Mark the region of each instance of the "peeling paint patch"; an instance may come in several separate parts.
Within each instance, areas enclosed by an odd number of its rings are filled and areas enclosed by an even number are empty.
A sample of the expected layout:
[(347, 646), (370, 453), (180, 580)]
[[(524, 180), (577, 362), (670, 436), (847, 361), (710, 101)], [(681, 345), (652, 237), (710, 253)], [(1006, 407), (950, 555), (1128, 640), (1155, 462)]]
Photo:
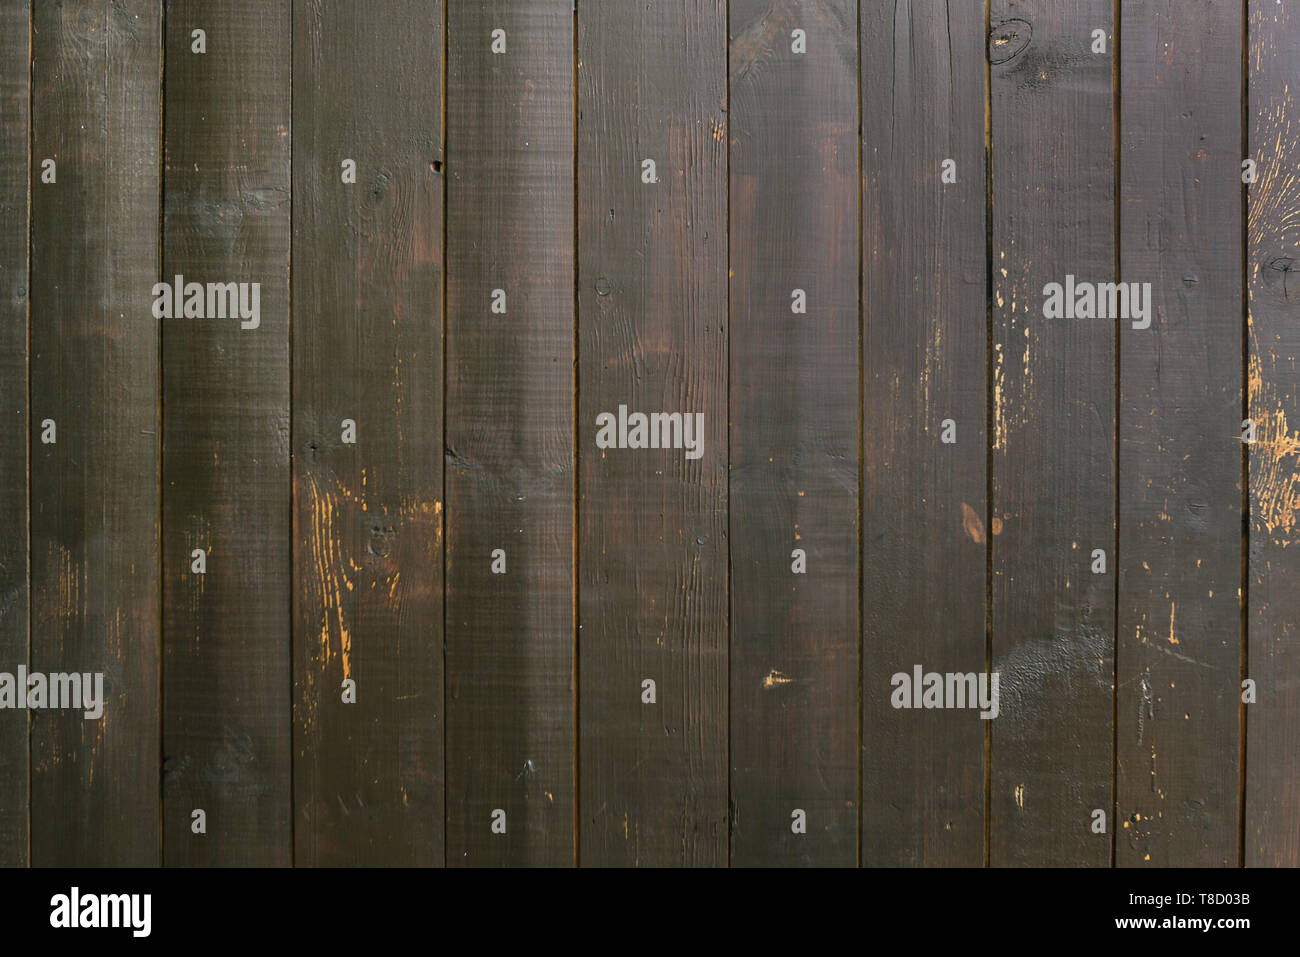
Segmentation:
[(762, 681), (762, 686), (766, 689), (771, 689), (780, 685), (792, 683), (795, 680), (774, 669), (773, 668), (769, 673)]

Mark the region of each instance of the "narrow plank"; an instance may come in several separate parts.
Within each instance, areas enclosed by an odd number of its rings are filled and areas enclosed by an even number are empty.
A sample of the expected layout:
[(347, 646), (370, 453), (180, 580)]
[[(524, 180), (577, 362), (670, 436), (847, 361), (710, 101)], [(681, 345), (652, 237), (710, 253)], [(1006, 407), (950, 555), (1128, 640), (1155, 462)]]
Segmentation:
[(1117, 642), (1116, 865), (1236, 866), (1238, 841), (1238, 676), (1241, 651), (1241, 446), (1237, 429), (1242, 401), (1242, 324), (1231, 320), (1241, 312), (1241, 7), (1228, 3), (1165, 1), (1122, 6), (1121, 38), (1120, 279), (1151, 284), (1151, 326), (1143, 330), (1121, 321), (1119, 624)]
[[(31, 669), (36, 672), (103, 673), (102, 717), (89, 721), (81, 710), (31, 711), (31, 864), (43, 866), (150, 866), (159, 862), (158, 377), (157, 325), (151, 315), (151, 288), (159, 273), (159, 175), (160, 9), (156, 1), (122, 0), (76, 4), (34, 4), (32, 75), (31, 418)], [(55, 183), (40, 182), (43, 160), (55, 160)], [(55, 442), (43, 442), (46, 420), (53, 421)]]
[[(993, 669), (1000, 673), (1000, 714), (991, 724), (990, 862), (994, 864), (1107, 865), (1111, 857), (1110, 834), (1091, 831), (1093, 810), (1112, 811), (1112, 733), (1115, 588), (1115, 322), (1096, 319), (1045, 318), (1043, 288), (1070, 275), (1091, 283), (1114, 281), (1113, 4), (1108, 0), (994, 0), (990, 36), (993, 312), (991, 528)], [(1093, 30), (1105, 31), (1107, 53), (1091, 53)], [(1105, 551), (1105, 573), (1093, 574), (1093, 550)]]
[[(923, 3), (862, 7), (864, 380), (863, 385), (863, 864), (871, 866), (980, 866), (984, 861), (986, 721), (970, 710), (922, 710), (894, 708), (892, 675), (925, 672), (976, 674), (986, 671), (987, 431), (986, 427), (987, 283), (984, 10), (979, 5)], [(955, 427), (955, 443), (943, 442), (945, 419)], [(944, 182), (945, 160), (952, 160), (955, 182)]]
[[(449, 7), (447, 439), (447, 851), (450, 864), (563, 866), (574, 864), (574, 808), (573, 567), (574, 519), (574, 15), (571, 0), (500, 0)], [(492, 829), (496, 811), (504, 811), (504, 834)], [(494, 31), (505, 47), (494, 53)]]
[(1249, 127), (1247, 155), (1256, 160), (1258, 180), (1248, 188), (1246, 281), (1249, 295), (1248, 413), (1257, 431), (1249, 452), (1248, 677), (1255, 682), (1257, 701), (1245, 708), (1247, 736), (1244, 827), (1244, 861), (1247, 866), (1300, 866), (1300, 753), (1300, 657), (1293, 646), (1300, 633), (1300, 386), (1296, 365), (1300, 352), (1300, 329), (1290, 297), (1290, 272), (1300, 255), (1300, 177), (1300, 103), (1290, 88), (1300, 47), (1300, 15), (1290, 5), (1251, 0), (1248, 10)]
[(858, 95), (856, 2), (736, 0), (730, 10), (730, 297), (734, 327), (730, 355), (731, 721), (732, 864), (742, 865), (855, 865), (857, 858), (858, 463), (857, 152)]
[[(11, 672), (28, 661), (29, 619), (28, 502), (28, 282), (31, 18), (30, 5), (8, 5), (0, 10), (0, 219), (0, 380), (0, 527), (7, 530), (0, 542), (0, 669)], [(0, 713), (0, 866), (21, 866), (28, 862), (29, 727), (26, 712), (13, 710)]]
[[(412, 0), (388, 0), (361, 6), (316, 2), (294, 5), (294, 95), (293, 336), (294, 548), (295, 863), (300, 865), (439, 866), (443, 858), (442, 452), (442, 149), (441, 136), (443, 16), (441, 5)], [(347, 681), (354, 682), (355, 702), (344, 703)], [(346, 419), (355, 424), (355, 442), (348, 441)]]
[[(727, 438), (726, 9), (723, 0), (670, 7), (626, 3), (583, 5), (578, 11), (579, 384), (578, 388), (579, 748), (580, 855), (583, 865), (723, 865), (728, 861), (727, 754)], [(703, 415), (702, 429), (692, 434), (693, 458), (682, 448), (598, 448), (598, 414), (618, 415), (621, 406), (629, 413)], [(646, 680), (655, 681), (655, 702), (642, 703)]]
[[(165, 64), (164, 279), (203, 283), (260, 283), (260, 313), (256, 329), (237, 318), (163, 318), (163, 798), (164, 860), (167, 865), (284, 865), (291, 860), (290, 773), (290, 530), (288, 313), (290, 94), (289, 4), (244, 0), (218, 5), (188, 0), (167, 3)], [(193, 833), (193, 811), (206, 813), (206, 834)], [(194, 572), (194, 550), (206, 552), (206, 574)], [(194, 30), (205, 30), (206, 53), (196, 53)]]

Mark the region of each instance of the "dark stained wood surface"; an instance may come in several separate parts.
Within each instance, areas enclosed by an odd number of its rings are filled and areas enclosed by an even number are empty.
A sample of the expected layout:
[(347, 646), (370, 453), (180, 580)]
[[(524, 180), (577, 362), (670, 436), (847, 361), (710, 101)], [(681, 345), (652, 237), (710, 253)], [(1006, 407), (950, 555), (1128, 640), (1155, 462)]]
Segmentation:
[[(260, 315), (255, 329), (234, 318), (161, 319), (163, 357), (163, 840), (165, 864), (174, 865), (286, 865), (291, 862), (290, 655), (291, 554), (289, 466), (290, 4), (241, 0), (223, 5), (173, 0), (166, 9), (163, 262), (162, 277), (202, 283), (260, 283)], [(206, 552), (206, 574), (194, 573), (194, 550)], [(194, 833), (196, 809), (206, 812), (206, 833)], [(194, 30), (205, 30), (205, 53), (195, 53)]]
[(744, 1), (730, 5), (730, 313), (733, 321), (730, 352), (731, 734), (732, 865), (852, 865), (857, 862), (858, 540), (857, 76), (856, 7), (849, 2), (771, 3)]
[[(615, 0), (197, 2), (193, 0), (41, 0), (0, 10), (0, 864), (53, 865), (1300, 865), (1296, 655), (1297, 335), (1290, 300), (1299, 191), (1292, 77), (1300, 36), (1286, 2), (707, 0), (677, 5)], [(1045, 316), (1045, 286), (1066, 281), (1152, 283), (1151, 323)], [(180, 274), (193, 283), (259, 282), (260, 318), (154, 318), (152, 285)], [(981, 722), (977, 708), (895, 708), (894, 675), (998, 673), (999, 715)], [(703, 451), (600, 446), (598, 415), (702, 414)], [(105, 716), (8, 704), (24, 669), (105, 674)]]
[(1242, 12), (1233, 4), (1156, 2), (1123, 6), (1121, 28), (1120, 279), (1150, 284), (1155, 308), (1148, 330), (1120, 322), (1119, 620), (1117, 661), (1115, 862), (1117, 866), (1236, 866), (1239, 834), (1239, 681), (1241, 646), (1241, 480), (1242, 325), (1232, 320), (1241, 311), (1241, 64), (1220, 53), (1240, 45)]
[[(448, 51), (447, 578), (448, 722), (447, 726), (448, 864), (572, 866), (574, 859), (575, 724), (574, 665), (574, 15), (569, 0), (528, 3), (449, 4)], [(493, 30), (505, 31), (505, 52), (493, 53)], [(504, 834), (491, 828), (497, 810), (505, 812)], [(494, 552), (504, 552), (502, 572), (494, 572)], [(492, 308), (498, 290), (503, 298), (500, 313)]]
[[(146, 866), (159, 864), (159, 385), (158, 324), (151, 316), (151, 288), (159, 274), (160, 10), (156, 2), (125, 0), (115, 3), (33, 4), (31, 104), (30, 503), (31, 621), (30, 669), (36, 673), (103, 673), (103, 716), (90, 722), (80, 710), (31, 710), (30, 863), (39, 866)], [(43, 160), (54, 160), (55, 182), (40, 182)], [(53, 423), (55, 442), (43, 441), (46, 421)]]
[[(727, 585), (727, 45), (725, 1), (709, 0), (673, 8), (627, 3), (592, 5), (578, 11), (578, 317), (579, 785), (580, 863), (605, 866), (724, 865), (728, 862)], [(703, 414), (702, 455), (688, 460), (685, 448), (597, 448), (597, 415), (625, 412)], [(655, 682), (655, 703), (642, 703), (646, 680)]]
[[(991, 726), (989, 862), (993, 865), (1107, 865), (1112, 857), (1110, 835), (1092, 831), (1094, 809), (1112, 816), (1112, 735), (1115, 586), (1115, 323), (1097, 319), (1046, 319), (1044, 287), (1072, 275), (1090, 283), (1115, 282), (1113, 61), (1113, 4), (1105, 0), (1051, 3), (994, 0), (989, 38), (991, 117), (992, 414), (990, 487), (992, 666), (1000, 675), (1000, 713)], [(1106, 53), (1092, 53), (1093, 30), (1106, 34)], [(1092, 572), (1095, 550), (1105, 551), (1105, 572)]]
[(1300, 15), (1288, 6), (1253, 0), (1249, 4), (1247, 63), (1249, 85), (1248, 156), (1256, 161), (1258, 178), (1248, 189), (1245, 273), (1249, 296), (1247, 416), (1255, 422), (1255, 442), (1249, 446), (1249, 499), (1247, 593), (1249, 646), (1244, 677), (1255, 682), (1256, 703), (1246, 705), (1246, 762), (1243, 858), (1244, 865), (1300, 867), (1300, 752), (1300, 659), (1293, 645), (1300, 634), (1300, 550), (1300, 374), (1300, 330), (1290, 296), (1296, 283), (1290, 276), (1300, 243), (1300, 177), (1300, 101), (1290, 87), (1295, 81), (1292, 65), (1300, 54)]
[[(28, 661), (29, 620), (28, 499), (29, 416), (28, 411), (28, 272), (31, 7), (11, 4), (0, 9), (0, 160), (0, 423), (0, 526), (8, 531), (0, 540), (0, 659), (7, 669)], [(28, 715), (20, 711), (0, 714), (0, 866), (18, 866), (28, 863), (28, 822), (29, 740)]]
[[(443, 862), (442, 395), (443, 172), (441, 47), (442, 5), (414, 0), (389, 0), (368, 6), (314, 1), (294, 5), (293, 215), (294, 709), (294, 860), (297, 865), (432, 866)], [(355, 164), (355, 182), (344, 182), (346, 160)], [(345, 442), (346, 420), (355, 425), (355, 442)]]
[[(911, 675), (919, 663), (926, 672), (976, 673), (986, 671), (986, 553), (988, 548), (986, 411), (987, 309), (984, 16), (976, 4), (864, 5), (862, 26), (863, 164), (863, 471), (862, 864), (869, 866), (980, 866), (984, 860), (986, 722), (969, 710), (900, 709), (892, 705), (893, 674)], [(945, 422), (951, 422), (953, 442), (944, 442)]]

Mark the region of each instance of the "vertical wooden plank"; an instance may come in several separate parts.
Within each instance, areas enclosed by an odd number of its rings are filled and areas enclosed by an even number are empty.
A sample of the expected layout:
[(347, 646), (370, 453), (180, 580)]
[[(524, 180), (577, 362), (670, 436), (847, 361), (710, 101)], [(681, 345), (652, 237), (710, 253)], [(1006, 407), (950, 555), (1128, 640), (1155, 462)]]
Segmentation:
[(857, 3), (839, 0), (813, 2), (734, 0), (730, 12), (730, 107), (731, 312), (735, 323), (730, 352), (731, 721), (732, 864), (850, 865), (857, 861), (858, 543), (857, 455), (858, 303)]
[[(291, 861), (289, 669), (290, 549), (288, 298), (290, 187), (290, 27), (288, 3), (170, 1), (165, 8), (164, 281), (261, 284), (259, 322), (206, 316), (163, 319), (164, 859), (168, 865), (283, 865)], [(192, 813), (200, 809), (206, 813), (206, 834), (192, 832)], [(197, 549), (205, 551), (206, 573), (194, 572)], [(202, 29), (205, 52), (195, 52)]]
[(1119, 624), (1117, 643), (1116, 863), (1120, 865), (1236, 866), (1238, 838), (1238, 675), (1241, 651), (1241, 467), (1240, 422), (1242, 371), (1241, 280), (1241, 6), (1233, 3), (1164, 1), (1122, 5), (1121, 39), (1120, 280), (1150, 285), (1151, 325), (1143, 330), (1121, 321)]
[(878, 866), (980, 866), (984, 861), (986, 722), (973, 710), (895, 708), (893, 675), (927, 672), (973, 674), (986, 672), (987, 431), (986, 427), (987, 285), (984, 10), (980, 5), (928, 3), (862, 6), (864, 383), (863, 388), (863, 864)]
[(1246, 759), (1244, 859), (1247, 866), (1300, 866), (1300, 754), (1300, 657), (1293, 646), (1300, 635), (1300, 426), (1300, 383), (1296, 365), (1300, 352), (1300, 325), (1290, 300), (1293, 264), (1300, 256), (1300, 175), (1300, 104), (1290, 89), (1300, 51), (1300, 14), (1289, 4), (1251, 0), (1249, 6), (1248, 77), (1248, 154), (1257, 164), (1258, 181), (1248, 187), (1247, 280), (1249, 296), (1248, 415), (1255, 423), (1255, 441), (1249, 448), (1250, 494), (1248, 597), (1248, 677), (1255, 682), (1257, 701), (1246, 707), (1247, 751)]
[[(28, 662), (29, 616), (28, 505), (28, 284), (31, 15), (30, 4), (8, 4), (0, 10), (0, 219), (0, 376), (0, 528), (7, 529), (0, 541), (0, 665), (6, 672)], [(9, 710), (0, 715), (0, 866), (18, 866), (28, 863), (29, 730), (27, 712)]]
[[(159, 272), (159, 180), (160, 12), (157, 2), (125, 1), (34, 5), (32, 80), (31, 415), (31, 670), (42, 673), (103, 673), (103, 716), (91, 721), (79, 710), (31, 711), (31, 863), (43, 866), (145, 866), (159, 863), (158, 800), (158, 327), (151, 314), (151, 288)], [(55, 182), (41, 182), (41, 165), (54, 160)]]
[(573, 367), (574, 339), (574, 14), (571, 0), (500, 0), (448, 8), (448, 212), (447, 455), (448, 863), (562, 866), (574, 864), (573, 546), (574, 542)]
[[(590, 4), (578, 9), (579, 456), (579, 782), (581, 862), (594, 865), (721, 865), (727, 863), (727, 630), (726, 11), (723, 0), (686, 5)], [(682, 448), (600, 448), (596, 437), (621, 430), (598, 415), (620, 416), (629, 440), (631, 414), (683, 413)], [(703, 416), (688, 450), (684, 425)], [(654, 703), (643, 703), (643, 682), (654, 681)]]
[[(1112, 810), (1115, 442), (1115, 321), (1045, 317), (1043, 289), (1050, 283), (1114, 282), (1113, 6), (1110, 0), (993, 0), (990, 37), (993, 313), (991, 529), (993, 669), (1000, 673), (1000, 713), (991, 728), (990, 860), (992, 864), (1105, 865), (1110, 861), (1111, 835), (1092, 833), (1092, 812)], [(1106, 53), (1092, 53), (1093, 30), (1105, 31)], [(1105, 552), (1105, 573), (1092, 573), (1094, 549)]]
[(443, 684), (442, 615), (442, 144), (441, 139), (443, 20), (441, 4), (398, 0), (358, 6), (315, 1), (294, 5), (294, 97), (293, 336), (294, 549), (295, 863), (300, 865), (437, 866), (443, 860), (442, 717)]

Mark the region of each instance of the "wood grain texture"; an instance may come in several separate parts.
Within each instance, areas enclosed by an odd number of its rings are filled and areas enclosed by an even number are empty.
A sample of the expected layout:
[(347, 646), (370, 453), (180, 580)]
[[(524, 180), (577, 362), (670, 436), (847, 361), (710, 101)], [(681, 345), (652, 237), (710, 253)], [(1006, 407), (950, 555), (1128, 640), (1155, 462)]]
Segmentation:
[[(0, 8), (0, 192), (0, 528), (7, 530), (0, 540), (0, 668), (11, 670), (27, 662), (30, 618), (28, 540), (28, 457), (30, 420), (28, 410), (28, 287), (31, 6), (13, 4)], [(0, 715), (0, 866), (21, 866), (28, 862), (29, 723), (26, 712), (8, 711)]]
[[(469, 865), (573, 865), (574, 861), (574, 396), (574, 15), (571, 0), (502, 0), (449, 7), (447, 445), (448, 863)], [(505, 834), (491, 831), (493, 811), (506, 813)], [(492, 31), (505, 30), (505, 53), (492, 51)], [(495, 549), (504, 551), (504, 573), (493, 573)], [(492, 308), (496, 289), (504, 296), (499, 313)]]
[[(995, 0), (991, 12), (991, 217), (993, 288), (991, 523), (1002, 529), (992, 536), (992, 666), (1000, 675), (1001, 713), (991, 728), (990, 862), (994, 865), (1107, 865), (1111, 857), (1110, 835), (1091, 832), (1093, 809), (1112, 810), (1113, 635), (1115, 600), (1115, 322), (1095, 319), (1046, 319), (1043, 287), (1072, 275), (1086, 282), (1114, 282), (1113, 5), (1107, 0), (1041, 3)], [(1106, 54), (1091, 53), (1093, 29), (1107, 34)], [(1106, 551), (1106, 573), (1091, 572), (1094, 549)]]
[(1151, 326), (1143, 330), (1121, 321), (1119, 620), (1117, 648), (1116, 865), (1236, 866), (1239, 834), (1238, 789), (1242, 460), (1239, 430), (1242, 378), (1241, 269), (1241, 7), (1230, 3), (1165, 1), (1122, 6), (1121, 41), (1120, 280), (1151, 284)]
[[(442, 173), (442, 9), (439, 3), (389, 0), (364, 6), (323, 2), (294, 4), (293, 414), (294, 476), (294, 732), (295, 864), (439, 866), (443, 860), (442, 435)], [(356, 163), (355, 183), (344, 183), (344, 159)], [(344, 419), (355, 423), (355, 444), (344, 442)], [(344, 681), (355, 681), (355, 703), (344, 703)]]
[[(31, 436), (31, 669), (38, 672), (103, 673), (103, 715), (88, 721), (80, 710), (31, 711), (31, 864), (43, 866), (153, 866), (159, 860), (158, 805), (158, 327), (151, 314), (151, 288), (159, 272), (158, 196), (159, 186), (160, 13), (157, 2), (35, 3), (32, 59)], [(40, 182), (41, 160), (56, 161), (56, 183)], [(55, 423), (57, 442), (42, 442), (45, 420)]]
[[(927, 3), (863, 6), (863, 460), (863, 864), (870, 866), (978, 866), (984, 861), (984, 778), (986, 722), (971, 710), (894, 709), (891, 677), (922, 665), (925, 672), (979, 673), (986, 670), (985, 598), (988, 527), (986, 477), (987, 238), (986, 229), (984, 15), (977, 5)], [(941, 442), (945, 419), (956, 427), (956, 443)], [(956, 182), (943, 183), (943, 162), (954, 161)]]
[[(173, 0), (166, 5), (164, 133), (164, 276), (201, 283), (260, 282), (260, 325), (248, 330), (233, 318), (163, 318), (163, 857), (168, 865), (284, 865), (291, 861), (290, 774), (290, 598), (289, 349), (290, 86), (289, 3), (246, 0), (222, 4)], [(206, 811), (206, 834), (191, 832), (194, 809)], [(206, 574), (192, 572), (193, 550), (206, 551)], [(193, 30), (206, 32), (206, 53), (193, 53)]]
[[(807, 3), (737, 0), (730, 9), (730, 310), (733, 320), (730, 355), (731, 731), (732, 865), (853, 865), (857, 858), (858, 563), (857, 559), (858, 197), (856, 4), (839, 0)], [(792, 31), (803, 30), (807, 52), (795, 52)], [(794, 575), (796, 548), (805, 552), (805, 571)], [(794, 831), (795, 810), (804, 812), (806, 831)], [(795, 289), (806, 298), (796, 314)]]
[(1300, 701), (1300, 656), (1294, 646), (1300, 635), (1300, 380), (1300, 326), (1291, 296), (1294, 284), (1300, 302), (1300, 283), (1290, 278), (1300, 247), (1300, 100), (1290, 88), (1300, 50), (1300, 14), (1288, 5), (1250, 0), (1248, 31), (1249, 120), (1247, 154), (1257, 162), (1258, 181), (1248, 187), (1246, 275), (1249, 296), (1248, 415), (1256, 425), (1256, 440), (1249, 449), (1248, 673), (1257, 688), (1257, 702), (1246, 706), (1247, 747), (1245, 792), (1244, 863), (1248, 866), (1300, 866)]
[[(585, 6), (578, 11), (579, 456), (579, 743), (580, 859), (586, 865), (723, 865), (728, 861), (727, 752), (727, 224), (726, 9), (723, 0), (672, 7), (625, 2)], [(684, 449), (596, 448), (598, 414), (618, 415), (620, 404), (630, 413), (702, 413), (702, 457), (687, 460)], [(656, 703), (642, 703), (642, 681), (656, 681)], [(647, 158), (656, 164), (657, 183), (642, 183)]]
[[(1292, 85), (1300, 22), (1287, 0), (692, 0), (376, 0), (15, 0), (0, 18), (0, 865), (605, 866), (1300, 866), (1300, 599), (1300, 379), (1292, 289), (1300, 199), (1300, 119)], [(152, 286), (182, 274), (189, 283), (259, 283), (259, 328), (228, 318), (154, 318)], [(1045, 285), (1150, 282), (1151, 323), (1044, 315)], [(1000, 709), (894, 707), (894, 674), (997, 672)], [(105, 713), (14, 706), (10, 674), (105, 673)], [(597, 431), (629, 414), (703, 415), (702, 458), (683, 448), (605, 448)]]

